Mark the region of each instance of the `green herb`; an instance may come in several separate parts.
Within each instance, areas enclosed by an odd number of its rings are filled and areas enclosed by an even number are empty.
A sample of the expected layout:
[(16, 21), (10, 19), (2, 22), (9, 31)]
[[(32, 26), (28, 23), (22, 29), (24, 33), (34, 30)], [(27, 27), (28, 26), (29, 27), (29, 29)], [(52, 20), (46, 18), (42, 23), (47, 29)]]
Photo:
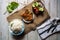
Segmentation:
[(15, 2), (11, 2), (7, 7), (7, 11), (10, 13), (19, 6), (19, 4)]

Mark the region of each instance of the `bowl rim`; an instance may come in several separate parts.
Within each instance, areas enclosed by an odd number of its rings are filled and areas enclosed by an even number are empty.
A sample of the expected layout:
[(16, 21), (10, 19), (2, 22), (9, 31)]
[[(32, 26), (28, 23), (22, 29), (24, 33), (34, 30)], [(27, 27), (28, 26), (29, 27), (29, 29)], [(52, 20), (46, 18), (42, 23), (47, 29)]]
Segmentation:
[[(23, 24), (22, 29), (22, 31), (17, 34), (13, 33), (12, 29), (11, 31), (11, 26), (9, 24), (9, 30), (12, 35), (21, 35), (24, 31), (25, 29), (24, 22), (21, 20)], [(19, 18), (19, 20), (20, 20), (20, 19)]]

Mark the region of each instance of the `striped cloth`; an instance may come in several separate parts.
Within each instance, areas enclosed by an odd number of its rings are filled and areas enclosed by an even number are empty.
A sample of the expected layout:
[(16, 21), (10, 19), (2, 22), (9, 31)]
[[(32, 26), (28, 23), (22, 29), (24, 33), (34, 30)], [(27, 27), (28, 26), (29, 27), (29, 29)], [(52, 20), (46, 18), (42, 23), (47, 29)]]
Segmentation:
[(36, 28), (38, 33), (42, 40), (44, 40), (53, 34), (54, 34), (60, 31), (60, 19), (59, 18), (55, 18), (53, 19), (49, 19), (46, 21), (40, 26)]

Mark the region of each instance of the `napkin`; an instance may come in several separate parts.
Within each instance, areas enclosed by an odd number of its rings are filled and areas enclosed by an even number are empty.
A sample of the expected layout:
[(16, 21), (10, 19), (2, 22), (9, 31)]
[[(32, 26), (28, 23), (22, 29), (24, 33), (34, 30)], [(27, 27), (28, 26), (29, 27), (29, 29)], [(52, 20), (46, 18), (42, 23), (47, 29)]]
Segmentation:
[(42, 40), (44, 40), (50, 36), (58, 32), (60, 32), (60, 19), (58, 18), (52, 18), (54, 19), (49, 19), (46, 21), (40, 26), (36, 28), (39, 35), (41, 39)]

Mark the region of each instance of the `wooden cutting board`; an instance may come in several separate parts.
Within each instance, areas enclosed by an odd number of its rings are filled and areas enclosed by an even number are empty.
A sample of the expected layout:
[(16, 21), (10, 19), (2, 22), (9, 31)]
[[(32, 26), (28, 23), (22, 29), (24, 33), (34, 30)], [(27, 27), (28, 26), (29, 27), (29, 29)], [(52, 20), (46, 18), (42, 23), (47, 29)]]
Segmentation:
[[(50, 17), (45, 7), (44, 7), (44, 11), (43, 15), (39, 15), (38, 18), (35, 14), (34, 17), (34, 21), (32, 23), (28, 24), (25, 23), (25, 29), (24, 34), (25, 34), (36, 28), (36, 27), (40, 25), (46, 20), (50, 18)], [(22, 19), (22, 17), (20, 16), (25, 10), (26, 9), (30, 9), (28, 10), (32, 11), (32, 5), (33, 1), (32, 3), (26, 6), (20, 10), (17, 11), (11, 15), (7, 17), (8, 22), (12, 21), (14, 19)], [(44, 6), (43, 3), (41, 4)]]

